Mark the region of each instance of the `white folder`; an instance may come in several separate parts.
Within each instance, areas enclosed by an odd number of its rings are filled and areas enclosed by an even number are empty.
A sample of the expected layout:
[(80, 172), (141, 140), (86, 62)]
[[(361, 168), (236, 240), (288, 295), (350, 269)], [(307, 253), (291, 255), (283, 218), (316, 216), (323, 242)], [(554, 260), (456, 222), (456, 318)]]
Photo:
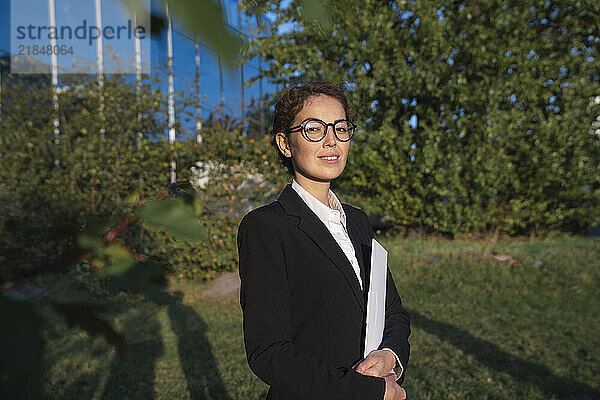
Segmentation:
[(372, 351), (378, 349), (382, 341), (385, 322), (385, 305), (386, 293), (387, 271), (387, 256), (388, 252), (374, 239), (372, 239), (370, 282), (367, 301), (366, 332), (365, 339), (364, 358)]

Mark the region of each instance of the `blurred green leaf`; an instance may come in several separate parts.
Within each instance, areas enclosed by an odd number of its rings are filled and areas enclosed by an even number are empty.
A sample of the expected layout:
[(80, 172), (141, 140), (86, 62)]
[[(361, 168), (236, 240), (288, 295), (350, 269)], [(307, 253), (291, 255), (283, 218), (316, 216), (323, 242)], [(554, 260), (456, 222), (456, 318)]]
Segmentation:
[(114, 244), (110, 244), (105, 247), (103, 251), (104, 255), (108, 257), (110, 264), (110, 269), (109, 271), (110, 275), (115, 275), (119, 276), (122, 275), (130, 269), (136, 262), (134, 258), (122, 247), (118, 245)]
[(96, 237), (86, 233), (78, 235), (77, 239), (77, 243), (80, 248), (84, 249), (88, 249), (97, 250), (100, 245), (100, 240)]
[(114, 222), (110, 219), (105, 217), (97, 216), (88, 216), (86, 222), (85, 231), (90, 234), (98, 237), (103, 236), (110, 230)]
[(183, 199), (176, 198), (166, 198), (164, 199), (147, 202), (140, 211), (139, 215), (143, 223), (151, 228), (158, 229), (163, 229), (170, 235), (177, 239), (188, 239), (200, 241), (206, 239), (206, 233), (200, 224), (193, 208), (187, 205)]

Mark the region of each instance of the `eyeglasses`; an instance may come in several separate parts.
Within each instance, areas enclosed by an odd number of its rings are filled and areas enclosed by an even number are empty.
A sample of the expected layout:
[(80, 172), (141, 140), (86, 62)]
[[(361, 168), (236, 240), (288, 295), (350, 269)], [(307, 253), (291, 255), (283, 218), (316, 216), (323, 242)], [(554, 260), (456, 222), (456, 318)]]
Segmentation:
[(318, 119), (307, 119), (299, 125), (290, 128), (287, 133), (301, 131), (306, 140), (313, 142), (319, 142), (326, 136), (328, 127), (332, 126), (336, 139), (342, 142), (346, 142), (350, 140), (354, 134), (357, 126), (352, 122), (345, 120), (337, 120), (331, 124)]

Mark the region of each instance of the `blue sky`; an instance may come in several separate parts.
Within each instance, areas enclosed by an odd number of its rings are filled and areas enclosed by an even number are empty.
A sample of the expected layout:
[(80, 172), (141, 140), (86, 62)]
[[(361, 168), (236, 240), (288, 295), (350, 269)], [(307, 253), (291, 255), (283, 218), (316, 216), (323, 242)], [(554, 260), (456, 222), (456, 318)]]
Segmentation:
[[(14, 18), (19, 20), (19, 25), (34, 24), (48, 24), (48, 13), (47, 0), (0, 0), (0, 50), (15, 52), (15, 48), (11, 49), (11, 30), (17, 29), (11, 26), (11, 2), (16, 8)], [(201, 94), (206, 97), (203, 101), (203, 116), (207, 116), (209, 111), (217, 108), (220, 100), (218, 66), (216, 53), (201, 44), (200, 49)], [(178, 32), (179, 28), (175, 26), (173, 46), (174, 54), (174, 70), (176, 75), (175, 90), (182, 90), (193, 85), (193, 76), (195, 69), (194, 43)], [(84, 15), (89, 23), (95, 23), (94, 0), (55, 0), (57, 25), (80, 26)], [(240, 116), (241, 81), (239, 67), (224, 71), (224, 86), (226, 110), (230, 115)], [(108, 24), (121, 25), (128, 17), (118, 0), (102, 0), (102, 22), (104, 26)], [(163, 38), (152, 37), (149, 47), (152, 66), (167, 62), (166, 33)], [(105, 51), (109, 44), (116, 49), (118, 54), (129, 58), (133, 56), (133, 47), (126, 41), (114, 41), (104, 40)], [(238, 27), (236, 0), (223, 0), (228, 24)], [(96, 45), (80, 46), (77, 50), (77, 54), (95, 63)], [(254, 60), (245, 66), (245, 78), (247, 79), (257, 74), (258, 68), (258, 60)], [(258, 83), (245, 89), (246, 105), (250, 102), (250, 97), (258, 97)], [(264, 80), (263, 85), (265, 93), (274, 90), (273, 86)], [(165, 78), (162, 90), (167, 90)]]

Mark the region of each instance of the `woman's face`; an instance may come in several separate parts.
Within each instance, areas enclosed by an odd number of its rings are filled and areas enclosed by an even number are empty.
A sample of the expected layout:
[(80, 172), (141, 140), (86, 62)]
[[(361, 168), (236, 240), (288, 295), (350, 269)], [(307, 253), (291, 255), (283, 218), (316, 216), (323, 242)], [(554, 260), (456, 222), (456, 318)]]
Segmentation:
[[(294, 132), (288, 134), (278, 133), (276, 138), (279, 148), (286, 157), (292, 157), (297, 182), (306, 179), (318, 182), (329, 181), (338, 177), (343, 171), (346, 164), (350, 143), (338, 141), (333, 132), (333, 127), (329, 126), (325, 137), (320, 142), (311, 142), (305, 139), (300, 131)], [(335, 98), (324, 95), (319, 95), (307, 100), (303, 108), (296, 116), (291, 125), (295, 126), (310, 118), (315, 118), (331, 124), (337, 120), (346, 119), (346, 115), (343, 105)]]

